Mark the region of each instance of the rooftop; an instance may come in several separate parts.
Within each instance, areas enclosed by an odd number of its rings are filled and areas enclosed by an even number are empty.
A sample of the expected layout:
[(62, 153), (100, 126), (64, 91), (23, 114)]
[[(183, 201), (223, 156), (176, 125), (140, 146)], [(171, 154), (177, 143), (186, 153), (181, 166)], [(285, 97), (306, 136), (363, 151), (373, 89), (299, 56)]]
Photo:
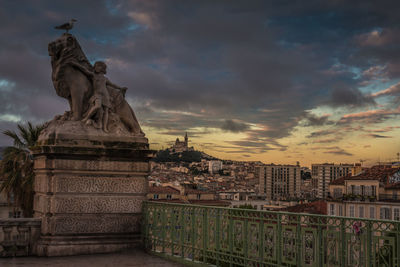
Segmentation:
[(180, 191), (170, 186), (164, 186), (166, 187), (160, 186), (150, 186), (149, 189), (149, 193), (159, 193), (176, 194), (180, 194)]
[(327, 214), (327, 204), (325, 201), (319, 200), (321, 201), (313, 201), (315, 202), (301, 204), (289, 207), (288, 206), (285, 210), (289, 211), (290, 212), (300, 213), (319, 214)]
[(388, 177), (393, 176), (396, 172), (400, 171), (396, 168), (391, 168), (391, 166), (386, 166), (382, 165), (384, 166), (374, 166), (369, 169), (364, 170), (363, 172), (357, 175), (353, 176), (349, 176), (345, 177), (345, 180), (379, 180), (380, 182), (387, 183), (388, 181)]

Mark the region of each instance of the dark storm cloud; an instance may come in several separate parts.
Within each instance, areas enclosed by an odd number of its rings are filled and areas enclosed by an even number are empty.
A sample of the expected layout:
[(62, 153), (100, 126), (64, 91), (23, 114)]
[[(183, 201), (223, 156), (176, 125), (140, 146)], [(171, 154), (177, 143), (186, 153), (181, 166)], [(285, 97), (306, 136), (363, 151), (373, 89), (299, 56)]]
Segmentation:
[(338, 155), (345, 156), (353, 156), (353, 154), (345, 150), (344, 149), (337, 146), (333, 146), (329, 147), (313, 147), (313, 150), (323, 150), (323, 152), (321, 153), (328, 154)]
[(365, 95), (360, 91), (357, 89), (353, 89), (337, 88), (333, 90), (330, 103), (329, 104), (335, 107), (346, 106), (359, 107), (367, 105), (374, 105), (376, 104), (374, 100), (371, 96)]
[(237, 122), (233, 120), (225, 120), (223, 124), (221, 125), (221, 129), (227, 131), (233, 132), (236, 133), (245, 131), (249, 129), (250, 128), (248, 124), (240, 122)]
[(334, 121), (330, 120), (329, 119), (330, 115), (329, 114), (321, 115), (323, 116), (318, 116), (309, 112), (306, 112), (304, 117), (305, 117), (306, 122), (304, 126), (318, 126), (329, 125), (334, 123)]
[(320, 131), (313, 132), (308, 135), (307, 138), (312, 138), (324, 136), (334, 134), (337, 132), (334, 130), (318, 130)]
[(365, 135), (365, 136), (373, 138), (392, 138), (392, 136), (388, 136), (376, 134), (369, 134)]
[(329, 150), (322, 153), (329, 154), (344, 156), (353, 156), (353, 154), (344, 150), (344, 149), (339, 148), (335, 150)]
[(324, 139), (314, 140), (313, 143), (321, 143), (319, 144), (328, 143), (334, 143), (339, 141), (339, 139), (335, 138), (330, 138), (328, 139)]
[[(323, 105), (351, 108), (375, 104), (373, 98), (362, 93), (357, 87), (360, 83), (371, 80), (374, 75), (359, 75), (351, 69), (356, 66), (361, 72), (377, 65), (385, 66), (386, 78), (400, 78), (399, 50), (396, 41), (399, 24), (396, 9), (399, 1), (331, 1), (327, 2), (313, 1), (151, 1), (26, 1), (22, 7), (17, 1), (2, 1), (0, 12), (0, 81), (5, 80), (15, 85), (6, 93), (1, 92), (2, 101), (8, 98), (7, 106), (0, 109), (0, 113), (19, 115), (25, 120), (46, 120), (66, 110), (66, 101), (56, 96), (50, 80), (50, 67), (46, 44), (62, 33), (51, 28), (73, 18), (79, 19), (73, 32), (90, 60), (104, 59), (109, 66), (108, 76), (116, 83), (129, 87), (128, 95), (142, 125), (158, 128), (165, 133), (182, 133), (187, 129), (195, 127), (218, 128), (235, 132), (245, 132), (249, 138), (234, 144), (241, 147), (257, 147), (266, 150), (271, 148), (286, 149), (277, 140), (289, 135), (304, 117), (305, 111)], [(305, 118), (308, 126), (319, 126), (332, 124), (328, 117), (308, 114)], [(383, 29), (377, 36), (370, 34), (378, 27)], [(260, 130), (249, 129), (250, 124), (257, 125)], [(226, 120), (227, 114), (238, 121)], [(0, 122), (0, 128), (9, 127)]]

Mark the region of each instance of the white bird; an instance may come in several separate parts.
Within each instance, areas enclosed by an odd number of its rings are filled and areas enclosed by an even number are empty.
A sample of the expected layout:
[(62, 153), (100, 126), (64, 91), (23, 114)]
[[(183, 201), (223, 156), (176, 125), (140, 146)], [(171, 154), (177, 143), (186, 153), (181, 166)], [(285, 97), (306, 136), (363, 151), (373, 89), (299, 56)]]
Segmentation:
[(74, 22), (78, 21), (75, 19), (71, 19), (70, 22), (68, 22), (58, 26), (55, 26), (55, 30), (56, 29), (66, 30), (66, 33), (73, 28)]

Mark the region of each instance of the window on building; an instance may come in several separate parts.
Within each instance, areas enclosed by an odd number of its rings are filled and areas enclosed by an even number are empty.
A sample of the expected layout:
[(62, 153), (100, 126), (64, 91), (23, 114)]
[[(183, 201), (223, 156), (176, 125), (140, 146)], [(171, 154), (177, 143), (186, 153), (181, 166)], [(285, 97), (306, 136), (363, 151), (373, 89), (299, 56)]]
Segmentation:
[(335, 205), (334, 204), (330, 204), (330, 213), (329, 214), (333, 216), (334, 214), (335, 216)]
[(371, 187), (372, 193), (371, 191), (372, 196), (376, 196), (376, 186), (371, 186)]
[(364, 208), (365, 207), (361, 206), (359, 208), (359, 216), (357, 217), (361, 218), (364, 218)]
[(200, 200), (201, 198), (201, 194), (197, 194), (197, 199)]
[(380, 219), (389, 219), (387, 220), (391, 219), (390, 208), (386, 207), (381, 207), (380, 210)]
[(374, 219), (375, 217), (375, 207), (370, 207), (370, 218)]
[(154, 194), (153, 197), (153, 199), (159, 199), (159, 195), (158, 194)]
[(356, 195), (360, 195), (360, 186), (355, 186), (354, 190), (355, 188), (354, 194)]
[(349, 216), (351, 217), (355, 217), (355, 210), (354, 206), (351, 205), (349, 208)]
[(341, 198), (343, 196), (342, 189), (340, 188), (334, 188), (333, 197), (336, 198)]
[(339, 216), (343, 216), (343, 209), (342, 205), (340, 205), (338, 206), (339, 210)]
[(394, 208), (393, 215), (393, 219), (399, 221), (400, 219), (400, 209), (398, 208)]
[(369, 196), (373, 195), (372, 194), (371, 186), (365, 186), (365, 195)]
[(168, 199), (172, 199), (172, 195), (171, 194), (167, 194), (166, 198)]

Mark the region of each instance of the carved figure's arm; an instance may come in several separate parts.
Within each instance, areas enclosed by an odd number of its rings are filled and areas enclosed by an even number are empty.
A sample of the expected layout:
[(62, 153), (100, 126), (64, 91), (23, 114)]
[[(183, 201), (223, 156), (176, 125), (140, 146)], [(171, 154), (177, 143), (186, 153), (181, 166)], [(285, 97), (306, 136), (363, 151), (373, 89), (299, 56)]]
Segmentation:
[(82, 65), (74, 62), (70, 62), (71, 65), (76, 67), (80, 70), (85, 74), (88, 76), (93, 77), (94, 73), (93, 75), (93, 72), (92, 72)]
[(125, 87), (121, 87), (113, 83), (107, 79), (106, 80), (106, 84), (114, 88), (121, 90), (124, 88), (127, 88)]
[(106, 83), (107, 85), (116, 89), (122, 90), (121, 91), (122, 93), (125, 98), (125, 94), (127, 90), (127, 87), (121, 87), (113, 83), (107, 79), (106, 78)]

